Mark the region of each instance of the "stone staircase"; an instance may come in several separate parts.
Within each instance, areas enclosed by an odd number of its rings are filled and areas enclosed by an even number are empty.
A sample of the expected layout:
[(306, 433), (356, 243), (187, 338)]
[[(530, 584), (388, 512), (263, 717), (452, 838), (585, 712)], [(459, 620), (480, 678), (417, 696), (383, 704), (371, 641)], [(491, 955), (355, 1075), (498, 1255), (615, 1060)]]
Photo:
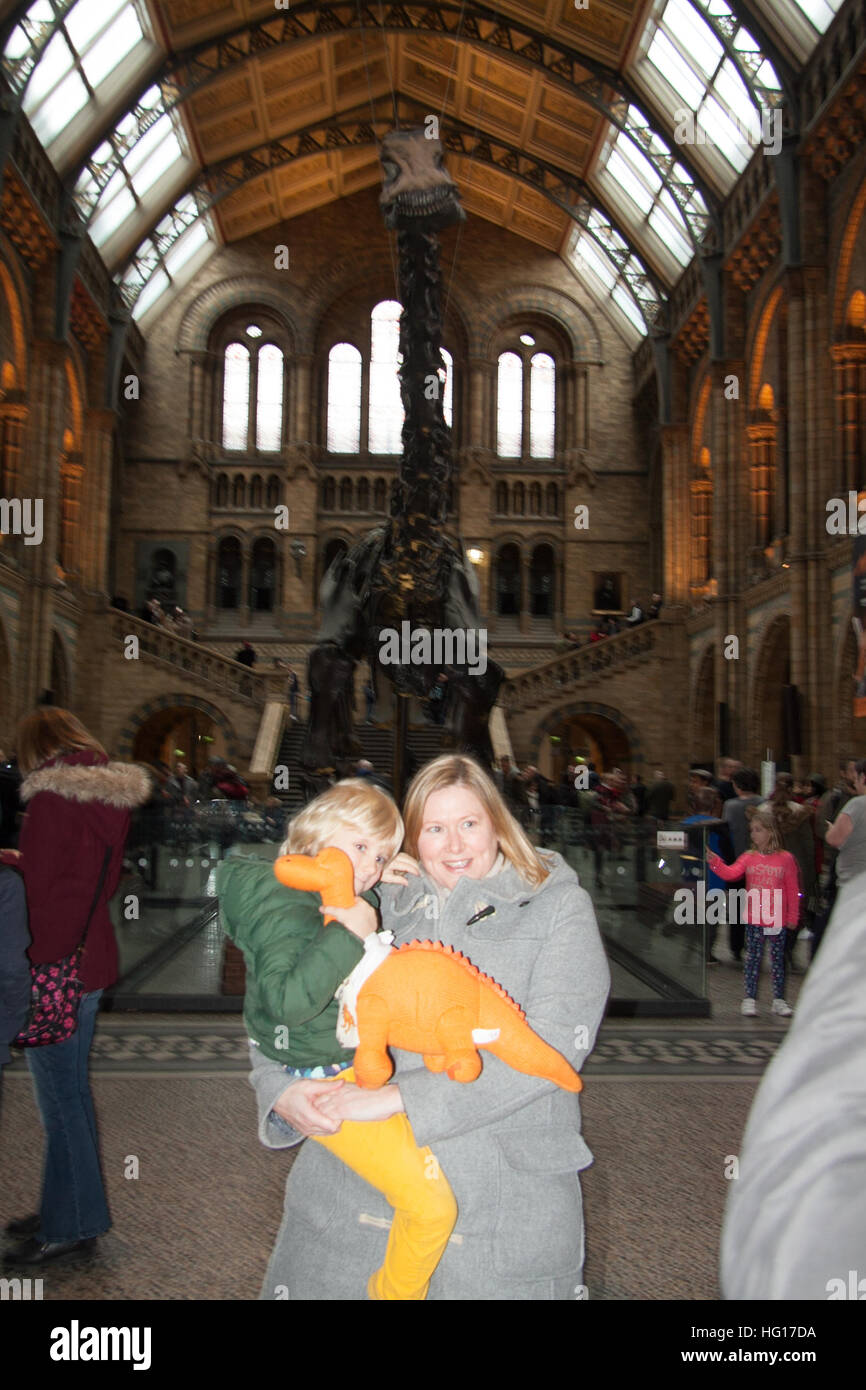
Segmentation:
[[(307, 725), (298, 722), (288, 724), (282, 736), (277, 763), (289, 768), (289, 788), (276, 793), (287, 808), (293, 812), (299, 809), (303, 803), (303, 789), (300, 774), (300, 756)], [(361, 745), (361, 757), (370, 761), (376, 772), (389, 779), (393, 765), (394, 732), (393, 728), (362, 724), (355, 727), (355, 734)], [(419, 767), (444, 751), (444, 729), (433, 726), (410, 727), (408, 738), (409, 751)]]

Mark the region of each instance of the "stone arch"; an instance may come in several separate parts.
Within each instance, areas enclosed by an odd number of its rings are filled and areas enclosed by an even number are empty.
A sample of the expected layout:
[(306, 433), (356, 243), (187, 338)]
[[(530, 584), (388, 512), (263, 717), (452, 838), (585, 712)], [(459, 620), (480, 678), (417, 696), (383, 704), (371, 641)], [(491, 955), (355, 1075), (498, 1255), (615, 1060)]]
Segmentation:
[[(11, 267), (15, 265), (15, 257), (9, 257), (9, 264), (4, 263), (6, 257), (0, 256), (0, 284), (6, 303), (12, 334), (12, 344), (16, 377), (15, 388), (20, 391), (26, 391), (28, 382), (28, 353), (27, 348), (28, 334), (24, 307), (28, 302), (27, 297), (21, 290)], [(5, 251), (5, 237), (0, 242), (0, 250)]]
[[(534, 728), (529, 738), (530, 760), (538, 765), (543, 741), (567, 723), (581, 723), (588, 731), (592, 731), (603, 757), (609, 755), (615, 759), (608, 766), (620, 765), (626, 761), (634, 772), (640, 770), (645, 762), (642, 738), (636, 725), (619, 710), (603, 704), (586, 701), (569, 702), (546, 714)], [(604, 739), (606, 725), (610, 730), (606, 743), (600, 742), (598, 736)], [(609, 769), (606, 763), (599, 771)], [(628, 756), (623, 756), (624, 747)]]
[(473, 328), (476, 340), (472, 353), (492, 361), (494, 339), (502, 330), (515, 321), (548, 320), (566, 340), (573, 361), (601, 361), (603, 357), (601, 337), (595, 322), (583, 306), (570, 296), (540, 284), (523, 285), (518, 293), (504, 289), (477, 308)]
[[(841, 757), (858, 759), (866, 757), (866, 718), (854, 717), (854, 702), (855, 684), (853, 679), (857, 664), (857, 645), (852, 626), (844, 624), (835, 645), (833, 672), (833, 722), (834, 746), (832, 752), (833, 764), (826, 769), (835, 775), (836, 764)], [(828, 748), (827, 757), (831, 754)]]
[(759, 765), (767, 747), (772, 748), (774, 760), (778, 763), (786, 759), (790, 750), (786, 749), (782, 701), (782, 686), (790, 683), (790, 616), (785, 613), (778, 613), (767, 619), (754, 644), (754, 665), (749, 702), (748, 744), (753, 765)]
[(837, 340), (844, 338), (846, 330), (846, 307), (850, 296), (849, 291), (851, 272), (866, 201), (866, 179), (864, 179), (854, 200), (841, 237), (838, 253), (835, 257), (831, 255), (829, 262), (835, 268), (832, 275), (833, 291), (833, 337)]
[(119, 757), (131, 758), (137, 734), (146, 722), (155, 714), (172, 709), (194, 709), (204, 714), (214, 722), (223, 734), (229, 760), (237, 759), (239, 753), (238, 744), (233, 724), (221, 710), (196, 694), (173, 692), (146, 702), (133, 710), (127, 718), (116, 740), (116, 750)]
[(297, 321), (290, 311), (285, 281), (276, 282), (269, 277), (258, 274), (246, 274), (224, 279), (207, 287), (188, 305), (181, 318), (175, 345), (176, 352), (206, 351), (211, 333), (221, 319), (234, 310), (247, 306), (260, 306), (274, 313), (283, 324), (288, 335), (293, 353), (308, 350), (302, 343)]
[(691, 695), (691, 708), (689, 754), (692, 759), (715, 757), (715, 641), (711, 638), (703, 647), (696, 662)]
[(758, 395), (765, 376), (764, 368), (767, 343), (771, 329), (784, 294), (784, 285), (778, 284), (767, 292), (763, 305), (753, 320), (747, 343), (746, 353), (749, 375), (748, 408), (750, 412), (757, 410)]

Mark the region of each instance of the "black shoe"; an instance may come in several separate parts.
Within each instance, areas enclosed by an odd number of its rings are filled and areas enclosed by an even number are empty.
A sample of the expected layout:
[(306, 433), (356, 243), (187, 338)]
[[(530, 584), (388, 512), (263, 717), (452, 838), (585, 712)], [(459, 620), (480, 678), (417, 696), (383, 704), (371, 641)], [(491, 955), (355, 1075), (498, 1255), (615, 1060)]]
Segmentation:
[(5, 1232), (8, 1236), (16, 1238), (25, 1238), (35, 1235), (40, 1227), (41, 1218), (40, 1213), (36, 1212), (22, 1218), (14, 1219), (7, 1224)]
[(95, 1237), (81, 1240), (57, 1242), (45, 1242), (33, 1237), (15, 1251), (7, 1253), (4, 1259), (5, 1266), (40, 1266), (57, 1259), (74, 1254), (82, 1255), (91, 1252), (95, 1246)]

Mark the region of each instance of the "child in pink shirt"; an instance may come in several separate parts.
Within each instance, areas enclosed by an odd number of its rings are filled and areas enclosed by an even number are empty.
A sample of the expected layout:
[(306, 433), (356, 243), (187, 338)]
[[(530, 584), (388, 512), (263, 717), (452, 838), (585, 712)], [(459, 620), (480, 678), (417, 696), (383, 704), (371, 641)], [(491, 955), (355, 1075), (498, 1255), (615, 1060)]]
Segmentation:
[(772, 980), (774, 997), (771, 1011), (786, 1018), (793, 1012), (784, 999), (785, 973), (785, 930), (796, 930), (799, 924), (800, 910), (799, 872), (795, 858), (782, 848), (782, 841), (771, 809), (763, 804), (755, 810), (751, 819), (750, 832), (753, 848), (745, 852), (730, 867), (710, 851), (707, 856), (708, 867), (723, 880), (733, 882), (745, 875), (747, 896), (746, 923), (745, 997), (740, 1010), (746, 1016), (755, 1016), (759, 973), (764, 952), (765, 936), (770, 938)]

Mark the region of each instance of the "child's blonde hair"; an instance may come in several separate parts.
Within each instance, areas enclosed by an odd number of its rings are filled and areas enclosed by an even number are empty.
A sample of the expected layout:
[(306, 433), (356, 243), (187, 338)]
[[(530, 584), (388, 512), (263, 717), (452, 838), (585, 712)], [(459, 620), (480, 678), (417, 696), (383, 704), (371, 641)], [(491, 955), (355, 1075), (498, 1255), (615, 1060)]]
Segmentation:
[[(778, 823), (774, 811), (769, 802), (765, 802), (760, 805), (746, 808), (746, 815), (750, 825), (755, 822), (767, 829), (770, 833), (770, 839), (766, 853), (776, 853), (783, 850), (784, 846)], [(751, 852), (760, 853), (752, 845)]]
[(279, 853), (316, 854), (330, 843), (330, 837), (336, 830), (347, 826), (356, 829), (364, 836), (386, 842), (390, 858), (400, 848), (404, 833), (403, 820), (395, 803), (385, 792), (365, 779), (348, 779), (335, 784), (317, 797), (293, 818), (288, 827), (288, 836)]

